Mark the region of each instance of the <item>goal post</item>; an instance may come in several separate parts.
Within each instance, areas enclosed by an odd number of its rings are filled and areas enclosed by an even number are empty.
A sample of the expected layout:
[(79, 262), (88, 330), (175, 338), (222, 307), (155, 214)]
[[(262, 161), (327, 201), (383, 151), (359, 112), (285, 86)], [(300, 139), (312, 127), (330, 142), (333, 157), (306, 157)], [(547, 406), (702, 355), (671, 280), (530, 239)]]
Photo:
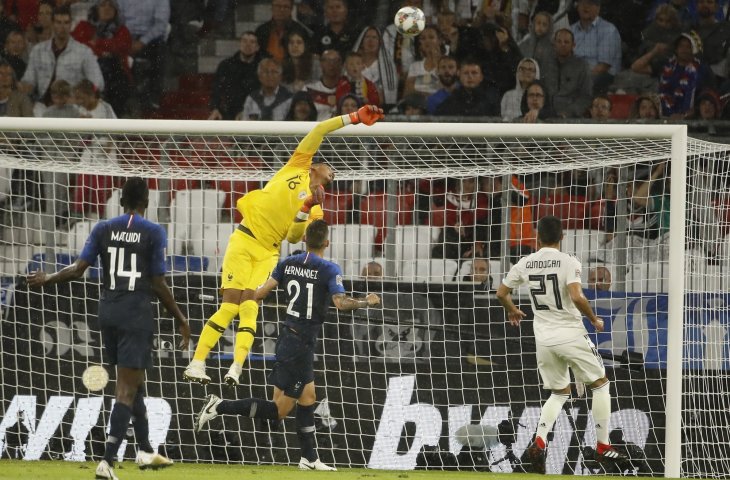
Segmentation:
[[(708, 475), (730, 454), (722, 444), (708, 452), (704, 444), (726, 438), (709, 426), (730, 424), (717, 402), (728, 379), (721, 303), (730, 287), (724, 279), (730, 262), (725, 229), (730, 171), (715, 166), (727, 161), (730, 147), (687, 138), (685, 125), (652, 125), (397, 123), (382, 122), (370, 127), (350, 125), (327, 136), (314, 160), (330, 162), (336, 174), (323, 207), (332, 232), (327, 256), (341, 265), (348, 290), (381, 293), (384, 307), (342, 316), (330, 311), (319, 348), (315, 376), (318, 389), (318, 442), (323, 461), (345, 466), (402, 469), (421, 467), (437, 454), (457, 454), (464, 449), (463, 425), (513, 426), (512, 442), (483, 443), (487, 470), (507, 472), (520, 469), (518, 459), (535, 427), (542, 397), (529, 320), (521, 331), (508, 326), (492, 293), (513, 261), (534, 246), (534, 224), (541, 214), (561, 215), (566, 230), (562, 248), (582, 259), (586, 295), (610, 328), (605, 334), (589, 333), (607, 363), (614, 398), (612, 420), (625, 443), (639, 448), (651, 473), (671, 477)], [(167, 228), (170, 283), (196, 334), (219, 303), (218, 277), (226, 242), (236, 222), (235, 199), (261, 185), (283, 165), (314, 123), (2, 118), (0, 122), (0, 188), (2, 304), (0, 323), (0, 457), (91, 459), (109, 411), (79, 380), (87, 367), (102, 362), (100, 337), (94, 328), (99, 272), (93, 268), (81, 282), (40, 292), (28, 291), (19, 278), (33, 268), (56, 270), (74, 259), (95, 222), (119, 213), (119, 187), (126, 176), (146, 177), (152, 189), (148, 217)], [(173, 352), (172, 320), (163, 312), (155, 347), (156, 363), (149, 376), (148, 393), (162, 423), (154, 437), (175, 457), (184, 461), (233, 461), (283, 463), (298, 461), (295, 430), (286, 421), (283, 432), (268, 432), (246, 419), (224, 418), (206, 438), (192, 434), (191, 417), (206, 395), (219, 388), (186, 384), (180, 375), (193, 352)], [(595, 442), (588, 402), (577, 396), (572, 408), (557, 420), (548, 471), (595, 472), (585, 449)], [(270, 396), (266, 378), (284, 298), (279, 294), (263, 303), (257, 337), (240, 389), (222, 392), (226, 397)], [(209, 360), (215, 383), (231, 359), (233, 335), (228, 331)], [(590, 289), (587, 274), (602, 269), (614, 276), (607, 292)], [(535, 292), (526, 289), (514, 293), (524, 307)], [(282, 256), (303, 247), (283, 243)], [(362, 277), (379, 265), (383, 277)]]

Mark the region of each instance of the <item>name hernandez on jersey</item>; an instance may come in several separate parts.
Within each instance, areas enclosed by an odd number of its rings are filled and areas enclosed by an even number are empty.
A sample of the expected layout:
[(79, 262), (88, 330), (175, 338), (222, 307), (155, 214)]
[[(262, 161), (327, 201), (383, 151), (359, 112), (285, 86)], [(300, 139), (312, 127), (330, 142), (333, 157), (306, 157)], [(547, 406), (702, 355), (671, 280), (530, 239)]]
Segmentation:
[(546, 346), (567, 343), (583, 336), (587, 333), (580, 313), (569, 295), (568, 284), (581, 283), (581, 275), (582, 269), (580, 261), (573, 256), (553, 248), (544, 248), (522, 259), (512, 267), (503, 281), (504, 285), (514, 290), (522, 285), (528, 285), (534, 316), (534, 331), (536, 342)]

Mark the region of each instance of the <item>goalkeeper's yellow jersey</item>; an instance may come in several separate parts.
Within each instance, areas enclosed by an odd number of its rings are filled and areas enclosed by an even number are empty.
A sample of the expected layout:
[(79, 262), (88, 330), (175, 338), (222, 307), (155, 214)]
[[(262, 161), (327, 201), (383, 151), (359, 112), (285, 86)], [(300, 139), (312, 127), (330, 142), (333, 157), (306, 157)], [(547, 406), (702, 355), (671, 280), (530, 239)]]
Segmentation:
[[(290, 226), (293, 222), (304, 201), (311, 193), (309, 186), (310, 180), (310, 169), (314, 153), (304, 153), (298, 148), (287, 163), (271, 178), (263, 189), (251, 191), (237, 201), (237, 209), (243, 216), (242, 224), (249, 228), (259, 243), (266, 248), (277, 248), (286, 237)], [(309, 221), (323, 218), (323, 211), (318, 205), (311, 208)]]

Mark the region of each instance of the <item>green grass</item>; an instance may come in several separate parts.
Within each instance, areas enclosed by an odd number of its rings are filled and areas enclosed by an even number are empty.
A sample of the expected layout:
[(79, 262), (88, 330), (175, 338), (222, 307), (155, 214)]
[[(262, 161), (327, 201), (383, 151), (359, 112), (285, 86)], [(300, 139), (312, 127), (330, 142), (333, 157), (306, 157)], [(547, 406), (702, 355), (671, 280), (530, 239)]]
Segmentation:
[[(149, 471), (141, 471), (131, 462), (125, 462), (114, 469), (120, 480), (193, 480), (270, 479), (281, 480), (376, 480), (405, 479), (409, 480), (484, 479), (520, 480), (537, 479), (537, 475), (521, 474), (489, 474), (481, 472), (402, 471), (371, 470), (360, 468), (342, 468), (335, 472), (301, 472), (294, 466), (215, 465), (207, 464), (177, 464), (167, 469), (155, 472)], [(40, 461), (0, 460), (0, 479), (25, 480), (93, 479), (96, 464), (90, 462), (80, 463), (60, 461)], [(575, 479), (574, 476), (551, 476), (550, 480)]]

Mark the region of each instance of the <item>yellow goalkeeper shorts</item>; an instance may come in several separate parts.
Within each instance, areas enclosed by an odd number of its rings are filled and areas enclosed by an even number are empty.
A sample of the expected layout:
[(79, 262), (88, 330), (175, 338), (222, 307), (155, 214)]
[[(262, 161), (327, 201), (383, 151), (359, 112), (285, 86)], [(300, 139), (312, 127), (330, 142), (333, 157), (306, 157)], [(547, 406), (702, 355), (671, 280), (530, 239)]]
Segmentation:
[(236, 289), (241, 290), (250, 289), (255, 290), (267, 280), (278, 262), (280, 252), (277, 250), (264, 248), (252, 237), (236, 228), (231, 236), (223, 259), (221, 289)]

